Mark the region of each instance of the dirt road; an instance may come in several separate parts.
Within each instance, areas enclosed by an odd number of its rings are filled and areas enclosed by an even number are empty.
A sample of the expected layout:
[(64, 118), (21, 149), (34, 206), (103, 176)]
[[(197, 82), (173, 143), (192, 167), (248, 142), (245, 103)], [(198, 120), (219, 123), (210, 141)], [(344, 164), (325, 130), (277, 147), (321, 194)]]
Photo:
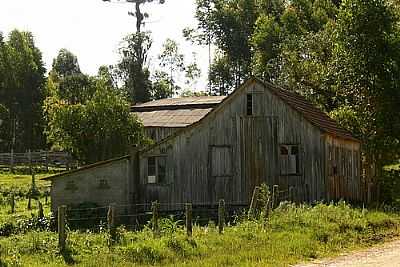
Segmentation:
[(296, 265), (295, 267), (361, 267), (400, 267), (400, 239), (380, 246), (361, 251), (340, 256), (336, 258), (319, 260), (309, 264)]

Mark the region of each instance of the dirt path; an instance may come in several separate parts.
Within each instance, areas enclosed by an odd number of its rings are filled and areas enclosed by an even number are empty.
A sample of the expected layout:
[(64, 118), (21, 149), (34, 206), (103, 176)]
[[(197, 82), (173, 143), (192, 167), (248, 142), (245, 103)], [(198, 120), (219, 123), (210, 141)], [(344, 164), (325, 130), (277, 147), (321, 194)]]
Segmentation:
[(296, 265), (295, 267), (361, 267), (400, 267), (400, 239), (392, 242), (384, 244), (384, 245), (353, 253), (343, 255), (336, 258), (319, 260), (309, 264)]

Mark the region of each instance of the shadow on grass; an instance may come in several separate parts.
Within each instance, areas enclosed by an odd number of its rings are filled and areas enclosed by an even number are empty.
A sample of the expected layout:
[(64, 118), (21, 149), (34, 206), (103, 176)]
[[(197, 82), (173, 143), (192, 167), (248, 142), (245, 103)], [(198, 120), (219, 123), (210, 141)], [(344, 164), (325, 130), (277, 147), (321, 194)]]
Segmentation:
[(66, 248), (64, 249), (63, 249), (60, 253), (64, 259), (65, 263), (68, 265), (72, 265), (76, 263), (76, 262), (72, 256), (72, 252), (71, 249), (67, 248)]

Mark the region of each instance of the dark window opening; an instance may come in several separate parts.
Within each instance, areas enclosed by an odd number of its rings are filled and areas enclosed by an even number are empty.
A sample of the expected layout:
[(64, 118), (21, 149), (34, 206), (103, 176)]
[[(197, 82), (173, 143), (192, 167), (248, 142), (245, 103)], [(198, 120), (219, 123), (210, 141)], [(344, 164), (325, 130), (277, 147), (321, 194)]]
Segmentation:
[(281, 145), (280, 148), (280, 158), (281, 174), (284, 175), (298, 175), (300, 172), (299, 146), (297, 145)]
[(147, 183), (150, 184), (154, 184), (165, 183), (166, 181), (166, 157), (162, 156), (157, 157), (153, 156), (148, 158), (148, 163), (147, 170), (148, 168), (147, 179)]
[(252, 116), (253, 114), (253, 95), (251, 94), (247, 94), (247, 114), (248, 116)]

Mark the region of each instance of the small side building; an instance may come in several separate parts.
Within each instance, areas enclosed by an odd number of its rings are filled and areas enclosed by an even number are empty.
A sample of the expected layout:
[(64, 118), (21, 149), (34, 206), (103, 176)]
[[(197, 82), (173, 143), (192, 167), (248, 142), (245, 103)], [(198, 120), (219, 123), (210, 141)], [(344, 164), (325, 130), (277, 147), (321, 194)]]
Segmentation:
[[(195, 205), (201, 203), (214, 203), (223, 198), (228, 203), (248, 205), (255, 187), (263, 183), (270, 186), (278, 185), (281, 191), (288, 192), (291, 187), (296, 201), (327, 201), (343, 199), (354, 201), (365, 201), (365, 186), (360, 174), (360, 142), (319, 109), (315, 107), (299, 95), (253, 78), (249, 80), (225, 98), (193, 98), (155, 101), (131, 108), (143, 121), (147, 132), (156, 142), (154, 146), (132, 151), (131, 155), (124, 158), (96, 164), (82, 169), (47, 178), (52, 181), (52, 199), (54, 209), (58, 205), (81, 201), (94, 202), (100, 205), (115, 203), (122, 205), (133, 205), (157, 200), (167, 204), (191, 202)], [(112, 186), (104, 191), (97, 189), (103, 179)], [(67, 184), (73, 181), (83, 189), (69, 190)], [(168, 209), (168, 205), (163, 205), (164, 209)], [(100, 195), (100, 192), (109, 196)]]

